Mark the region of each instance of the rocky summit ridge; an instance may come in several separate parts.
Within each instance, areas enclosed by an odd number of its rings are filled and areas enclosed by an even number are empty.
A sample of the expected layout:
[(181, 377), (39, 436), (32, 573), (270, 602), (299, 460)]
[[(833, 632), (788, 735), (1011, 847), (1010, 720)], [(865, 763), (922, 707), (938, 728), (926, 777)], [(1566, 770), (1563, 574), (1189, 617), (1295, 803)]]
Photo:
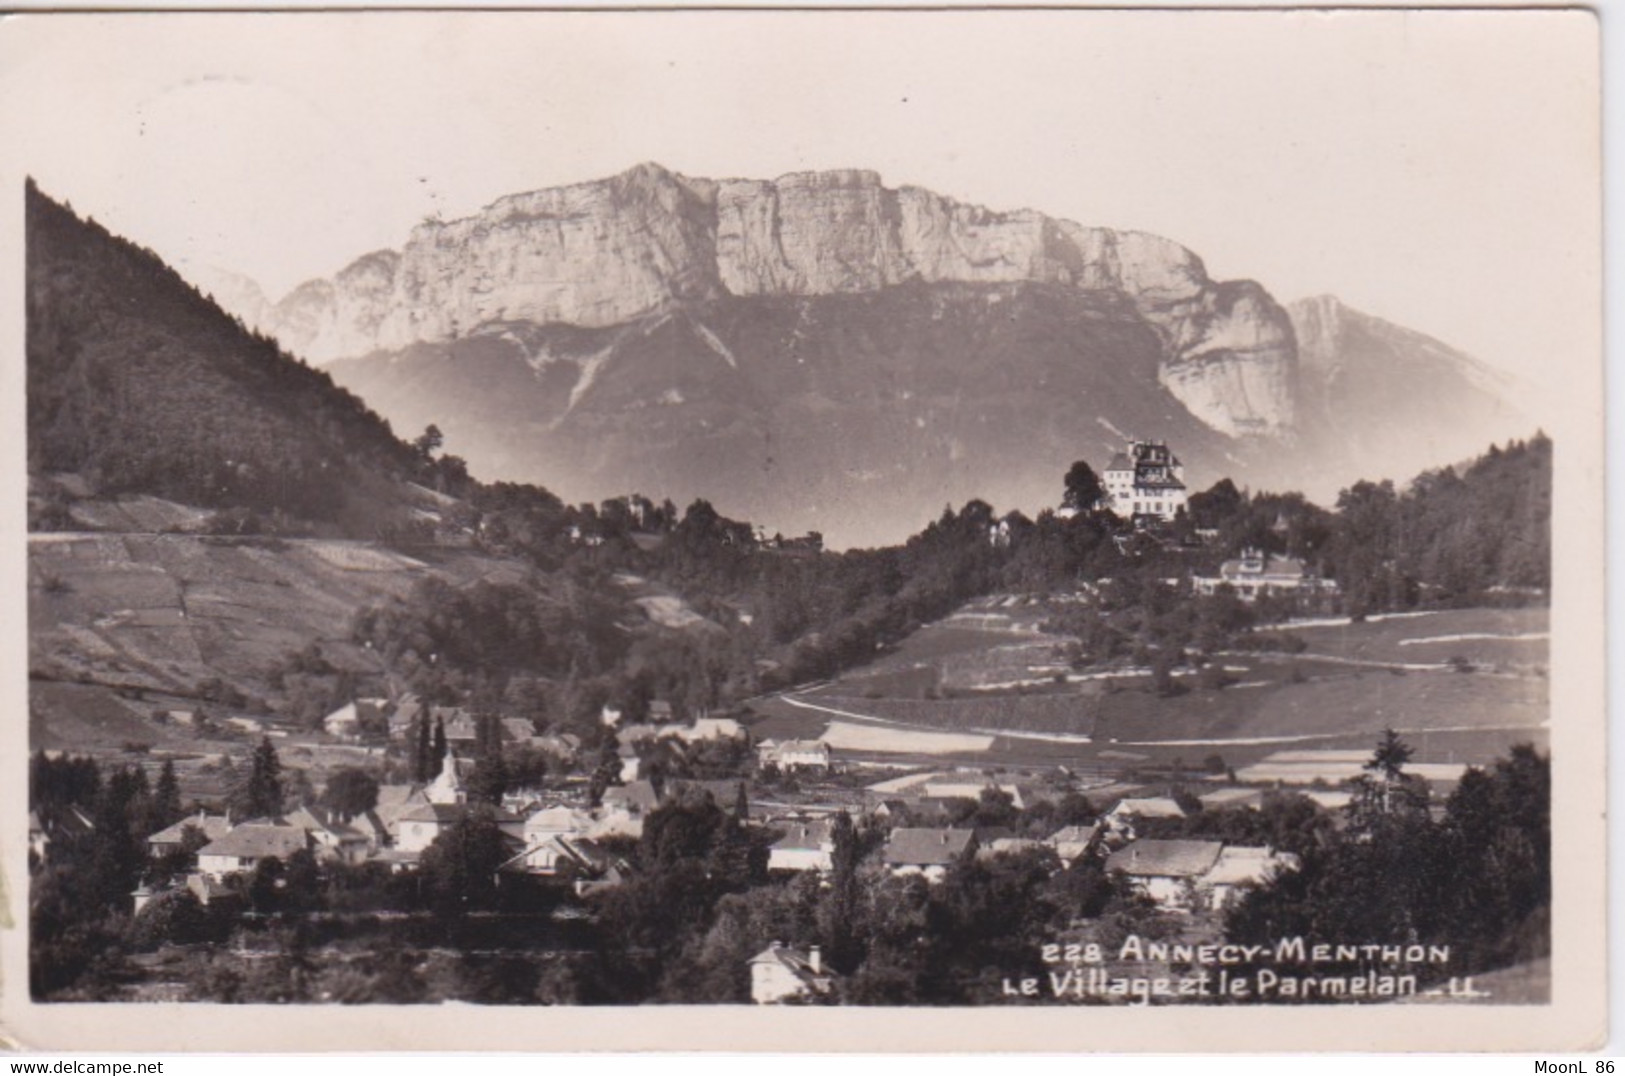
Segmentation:
[(292, 350), (317, 363), (460, 339), (486, 326), (517, 322), (596, 329), (622, 324), (693, 303), (736, 297), (815, 297), (867, 293), (907, 284), (1056, 285), (1127, 304), (1155, 333), (1160, 346), (1158, 382), (1202, 423), (1223, 435), (1277, 437), (1293, 428), (1298, 354), (1288, 313), (1256, 282), (1213, 282), (1197, 255), (1173, 241), (1146, 233), (1085, 226), (1029, 210), (996, 212), (915, 187), (887, 188), (873, 170), (798, 172), (772, 180), (696, 180), (648, 162), (606, 179), (506, 196), (467, 218), (419, 223), (401, 250), (369, 253), (327, 280), (309, 281), (256, 318)]

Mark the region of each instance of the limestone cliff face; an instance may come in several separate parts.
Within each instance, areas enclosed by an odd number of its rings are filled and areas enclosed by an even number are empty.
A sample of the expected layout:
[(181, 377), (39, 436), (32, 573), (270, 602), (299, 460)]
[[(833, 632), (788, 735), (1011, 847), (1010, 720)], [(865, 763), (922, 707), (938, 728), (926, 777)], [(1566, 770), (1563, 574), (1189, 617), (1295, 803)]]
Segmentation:
[(1290, 321), (1257, 284), (1215, 284), (1192, 252), (1162, 237), (1079, 225), (1031, 211), (992, 212), (913, 187), (888, 189), (874, 172), (855, 170), (792, 174), (773, 181), (688, 179), (654, 165), (642, 165), (611, 179), (505, 197), (471, 218), (416, 227), (400, 254), (371, 254), (328, 281), (306, 283), (279, 304), (274, 317), (282, 342), (315, 362), (460, 338), (485, 323), (518, 321), (603, 328), (692, 301), (728, 296), (817, 296), (870, 292), (913, 282), (988, 284), (1031, 282), (1061, 284), (1126, 299), (1159, 336), (1164, 352), (1160, 382), (1209, 427), (1230, 435), (1277, 435), (1291, 425), (1296, 355)]
[(1278, 436), (1293, 428), (1299, 387), (1295, 341), (1286, 312), (1262, 288), (1251, 282), (1235, 282), (1204, 289), (1178, 323), (1189, 338), (1171, 359), (1160, 364), (1159, 380), (1195, 415), (1211, 427), (1232, 436)]
[(1294, 353), (1291, 325), (1284, 311), (1256, 284), (1218, 285), (1209, 280), (1199, 258), (1174, 242), (1147, 234), (1085, 227), (1030, 211), (999, 213), (961, 204), (919, 188), (886, 189), (872, 171), (796, 174), (773, 181), (722, 182), (717, 193), (717, 252), (719, 281), (734, 295), (815, 295), (874, 290), (911, 281), (971, 283), (1053, 282), (1124, 295), (1158, 332), (1166, 348), (1161, 383), (1205, 423), (1229, 435), (1278, 435), (1291, 425)]

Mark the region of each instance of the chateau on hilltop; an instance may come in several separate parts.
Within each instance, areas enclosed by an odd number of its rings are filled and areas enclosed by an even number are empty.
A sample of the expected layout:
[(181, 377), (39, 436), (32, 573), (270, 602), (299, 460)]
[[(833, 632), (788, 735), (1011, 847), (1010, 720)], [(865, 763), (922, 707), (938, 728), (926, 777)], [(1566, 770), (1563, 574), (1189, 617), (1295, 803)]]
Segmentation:
[(1170, 522), (1187, 503), (1187, 489), (1183, 481), (1183, 466), (1164, 441), (1130, 441), (1127, 452), (1115, 454), (1101, 476), (1105, 492), (1101, 504), (1122, 518), (1147, 516)]

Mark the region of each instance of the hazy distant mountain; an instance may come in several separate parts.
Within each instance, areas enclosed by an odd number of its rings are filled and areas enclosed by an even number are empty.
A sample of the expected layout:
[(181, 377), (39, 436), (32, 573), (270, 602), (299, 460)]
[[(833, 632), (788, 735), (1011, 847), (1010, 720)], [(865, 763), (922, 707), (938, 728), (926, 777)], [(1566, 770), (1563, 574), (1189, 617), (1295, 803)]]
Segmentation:
[[(871, 171), (809, 172), (766, 181), (692, 179), (646, 164), (610, 179), (502, 198), (470, 219), (420, 224), (401, 251), (369, 253), (330, 280), (306, 282), (274, 307), (269, 325), (287, 347), (319, 362), (405, 431), (435, 422), (481, 477), (536, 480), (576, 501), (636, 490), (680, 500), (705, 495), (725, 511), (784, 529), (821, 528), (839, 544), (902, 537), (948, 502), (978, 496), (1031, 511), (1056, 501), (1058, 477), (1078, 457), (1102, 463), (1127, 434), (1170, 439), (1200, 485), (1225, 475), (1253, 485), (1303, 484), (1322, 497), (1356, 477), (1409, 474), (1457, 458), (1495, 438), (1530, 432), (1471, 363), (1433, 342), (1349, 312), (1302, 322), (1309, 344), (1300, 362), (1293, 319), (1255, 282), (1212, 282), (1195, 254), (1164, 238), (1061, 221), (1033, 211), (991, 212), (915, 188), (887, 189)], [(1426, 388), (1430, 425), (1393, 421)]]
[(1333, 296), (1321, 296), (1292, 303), (1288, 308), (1298, 343), (1300, 382), (1299, 438), (1307, 459), (1359, 465), (1368, 477), (1407, 477), (1423, 466), (1443, 465), (1477, 455), (1492, 441), (1533, 431), (1531, 419), (1511, 402), (1518, 390), (1510, 378), (1431, 338), (1345, 306)]

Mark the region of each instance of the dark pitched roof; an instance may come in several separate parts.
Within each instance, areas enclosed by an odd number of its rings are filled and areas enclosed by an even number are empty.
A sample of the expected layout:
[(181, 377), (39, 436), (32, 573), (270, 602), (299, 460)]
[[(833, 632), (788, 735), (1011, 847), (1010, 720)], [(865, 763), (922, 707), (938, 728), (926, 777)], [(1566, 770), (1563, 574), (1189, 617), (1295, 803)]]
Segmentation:
[(187, 826), (197, 828), (209, 841), (217, 840), (231, 830), (231, 823), (226, 816), (201, 814), (190, 816), (150, 836), (147, 842), (161, 844), (180, 844)]
[(244, 823), (199, 850), (199, 856), (226, 856), (257, 859), (274, 856), (284, 858), (309, 846), (307, 834), (297, 827), (265, 823)]
[(659, 797), (650, 781), (646, 780), (638, 780), (624, 786), (614, 786), (606, 789), (603, 795), (604, 806), (620, 805), (630, 809), (645, 811), (651, 810), (658, 806)]
[(900, 866), (947, 866), (974, 844), (976, 835), (970, 830), (900, 827), (893, 830), (884, 850), (884, 861), (888, 864)]
[(446, 825), (453, 824), (462, 818), (466, 811), (466, 806), (459, 804), (425, 803), (416, 806), (398, 815), (398, 822), (436, 822)]
[(819, 820), (810, 822), (792, 822), (787, 824), (785, 834), (770, 847), (774, 849), (819, 851), (831, 839), (831, 825), (828, 821)]
[(1107, 871), (1121, 871), (1130, 876), (1145, 877), (1198, 877), (1210, 870), (1218, 859), (1222, 846), (1221, 842), (1194, 840), (1162, 840), (1147, 839), (1135, 841), (1113, 853), (1107, 861)]
[(1224, 561), (1220, 569), (1220, 576), (1228, 579), (1244, 577), (1297, 581), (1307, 576), (1306, 564), (1301, 559), (1272, 555), (1263, 557), (1246, 557)]

